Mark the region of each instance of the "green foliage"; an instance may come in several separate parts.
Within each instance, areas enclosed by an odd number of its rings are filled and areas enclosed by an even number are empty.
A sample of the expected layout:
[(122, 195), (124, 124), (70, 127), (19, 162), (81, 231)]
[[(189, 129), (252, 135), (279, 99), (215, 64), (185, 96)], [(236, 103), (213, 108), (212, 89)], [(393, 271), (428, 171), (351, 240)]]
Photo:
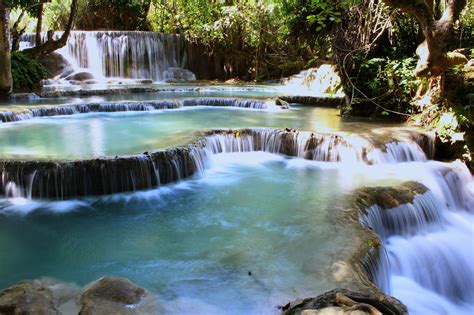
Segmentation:
[(264, 33), (266, 37), (274, 46), (284, 44), (287, 35), (280, 10), (281, 5), (276, 1), (257, 1), (253, 0), (241, 1), (218, 1), (212, 2), (204, 0), (180, 0), (173, 2), (162, 0), (155, 0), (151, 7), (148, 18), (153, 30), (163, 32), (184, 34), (192, 41), (196, 41), (208, 46), (219, 45), (233, 48), (238, 45), (242, 48), (248, 48), (255, 47), (260, 38), (260, 32)]
[(42, 2), (45, 2), (42, 0), (3, 0), (2, 2), (6, 5), (12, 9), (18, 9), (25, 10), (31, 14), (31, 15), (35, 15), (37, 10), (37, 6)]
[[(413, 113), (414, 108), (412, 102), (418, 88), (421, 82), (415, 75), (414, 69), (416, 64), (416, 59), (412, 57), (400, 59), (380, 58), (363, 59), (363, 56), (359, 56), (356, 63), (357, 77), (352, 79), (354, 83), (366, 96), (375, 101), (382, 104), (386, 108), (406, 113)], [(359, 99), (354, 100), (355, 103), (368, 101), (359, 94)], [(382, 110), (381, 115), (386, 116), (391, 113)]]
[(44, 11), (43, 15), (43, 19), (45, 26), (47, 30), (65, 30), (69, 17), (71, 5), (72, 0), (53, 0), (46, 5)]
[[(471, 0), (466, 7), (462, 13), (457, 29), (459, 36), (459, 47), (474, 47), (474, 1)], [(474, 58), (474, 55), (471, 55), (471, 58)]]
[(336, 23), (340, 23), (342, 14), (358, 1), (351, 1), (337, 0), (339, 1), (317, 0), (285, 0), (282, 5), (282, 10), (285, 17), (284, 20), (290, 32), (291, 36), (295, 38), (294, 42), (303, 47), (307, 47), (315, 50), (322, 51), (322, 54), (328, 53), (332, 30)]
[(37, 60), (31, 58), (24, 53), (20, 52), (12, 52), (11, 56), (12, 66), (13, 86), (16, 91), (26, 90), (30, 90), (38, 87), (41, 80), (47, 78), (48, 72), (44, 66)]
[(97, 30), (101, 29), (114, 30), (148, 30), (147, 15), (151, 4), (151, 0), (81, 0), (79, 4), (78, 12), (76, 22), (76, 28), (84, 30)]
[(244, 63), (236, 62), (249, 70), (250, 77), (260, 77), (261, 70), (264, 66), (279, 71), (278, 65), (295, 60), (284, 59), (288, 56), (301, 59), (300, 54), (295, 53), (295, 47), (289, 40), (290, 36), (282, 9), (282, 0), (261, 1), (257, 0), (233, 1), (179, 0), (174, 1), (156, 0), (152, 3), (148, 17), (152, 30), (170, 33), (183, 34), (190, 41), (204, 47), (207, 53), (218, 53), (226, 56), (227, 60), (233, 59), (242, 61)]

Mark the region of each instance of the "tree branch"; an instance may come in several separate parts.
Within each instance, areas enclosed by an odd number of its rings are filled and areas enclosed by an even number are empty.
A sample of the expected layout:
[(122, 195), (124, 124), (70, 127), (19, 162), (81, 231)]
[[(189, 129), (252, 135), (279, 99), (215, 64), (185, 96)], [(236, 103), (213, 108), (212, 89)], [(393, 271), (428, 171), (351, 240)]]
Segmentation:
[(29, 54), (35, 58), (41, 57), (46, 55), (66, 45), (69, 36), (72, 28), (75, 17), (77, 12), (78, 0), (72, 0), (71, 9), (67, 25), (65, 30), (61, 37), (57, 40), (53, 40), (52, 36), (48, 36), (48, 40), (44, 43), (38, 46), (32, 47), (34, 48), (25, 49), (24, 52)]
[(454, 24), (459, 17), (459, 16), (466, 4), (466, 0), (448, 0), (446, 6), (445, 10), (440, 20)]

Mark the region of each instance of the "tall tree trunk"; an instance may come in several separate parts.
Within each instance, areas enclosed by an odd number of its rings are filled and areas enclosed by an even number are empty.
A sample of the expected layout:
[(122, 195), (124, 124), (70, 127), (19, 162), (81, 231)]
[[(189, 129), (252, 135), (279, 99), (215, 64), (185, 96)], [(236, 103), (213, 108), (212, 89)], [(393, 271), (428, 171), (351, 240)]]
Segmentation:
[(12, 91), (13, 83), (12, 84), (11, 64), (9, 42), (9, 10), (0, 0), (0, 99), (8, 98)]
[(43, 2), (41, 1), (38, 6), (37, 11), (37, 20), (36, 33), (36, 37), (35, 42), (36, 46), (40, 46), (42, 42), (41, 34), (42, 32), (43, 13)]
[(19, 25), (26, 11), (22, 11), (20, 15), (10, 30), (11, 43), (11, 51), (18, 51), (21, 38), (21, 37), (24, 33), (26, 29), (26, 25), (23, 29), (19, 29)]
[(52, 36), (48, 36), (48, 40), (44, 43), (38, 46), (32, 47), (34, 48), (25, 49), (24, 52), (29, 54), (35, 58), (40, 58), (66, 45), (69, 36), (72, 28), (75, 17), (77, 12), (78, 0), (72, 0), (69, 18), (66, 28), (62, 36), (57, 40), (53, 40)]

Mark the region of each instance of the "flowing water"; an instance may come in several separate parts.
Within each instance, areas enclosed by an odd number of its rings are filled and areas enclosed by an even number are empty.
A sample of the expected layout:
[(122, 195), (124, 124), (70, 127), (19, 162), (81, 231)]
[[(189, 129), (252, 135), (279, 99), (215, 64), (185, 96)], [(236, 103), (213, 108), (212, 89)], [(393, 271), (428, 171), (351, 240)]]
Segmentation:
[[(263, 111), (257, 110), (247, 110), (219, 107), (192, 107), (179, 109), (163, 110), (144, 112), (95, 113), (76, 115), (38, 118), (12, 123), (0, 124), (0, 156), (6, 158), (63, 158), (68, 159), (137, 154), (186, 143), (193, 139), (194, 132), (211, 128), (234, 128), (261, 127), (284, 128), (289, 127), (322, 132), (349, 131), (362, 127), (358, 123), (341, 123), (337, 110), (331, 109), (304, 107), (295, 107), (290, 110)], [(366, 125), (365, 129), (369, 131), (378, 125)]]
[(105, 274), (110, 274), (127, 277), (157, 295), (163, 305), (170, 313), (193, 314), (200, 313), (209, 314), (276, 313), (276, 306), (299, 296), (313, 295), (335, 287), (328, 277), (327, 268), (338, 246), (335, 227), (327, 223), (328, 211), (334, 198), (340, 191), (336, 170), (323, 170), (318, 166), (266, 153), (245, 153), (216, 155), (203, 176), (155, 190), (59, 202), (34, 201), (23, 205), (2, 201), (0, 219), (0, 287), (8, 286), (21, 279), (48, 276), (83, 285)]
[(379, 284), (387, 294), (391, 294), (403, 301), (408, 307), (410, 314), (473, 314), (474, 307), (474, 181), (466, 167), (460, 163), (450, 169), (441, 163), (428, 163), (415, 171), (419, 181), (425, 184), (430, 190), (424, 194), (417, 196), (412, 204), (405, 204), (392, 209), (382, 209), (378, 206), (373, 206), (368, 209), (369, 215), (362, 220), (380, 235), (384, 243), (388, 256), (388, 261), (382, 261), (386, 265), (387, 274), (378, 276)]
[[(71, 63), (76, 72), (87, 71), (93, 74), (95, 79), (118, 78), (150, 79), (154, 81), (161, 81), (166, 78), (169, 69), (186, 67), (186, 51), (184, 39), (180, 36), (161, 33), (147, 32), (113, 32), (103, 31), (95, 32), (73, 31), (69, 36), (66, 46), (57, 51)], [(35, 34), (27, 34), (22, 37), (21, 49), (34, 46)], [(57, 39), (62, 33), (58, 32), (54, 34)], [(196, 79), (190, 77), (186, 79)]]
[[(158, 300), (165, 313), (208, 313), (254, 314), (277, 313), (275, 306), (296, 298), (313, 296), (338, 286), (329, 279), (328, 269), (335, 254), (348, 245), (338, 237), (337, 228), (331, 218), (334, 201), (346, 197), (353, 189), (363, 186), (390, 186), (409, 180), (419, 181), (429, 188), (428, 192), (415, 198), (413, 205), (404, 205), (387, 211), (374, 206), (362, 220), (381, 236), (387, 256), (382, 273), (377, 276), (379, 287), (405, 302), (412, 314), (471, 314), (474, 310), (474, 181), (468, 170), (461, 164), (430, 161), (430, 145), (421, 147), (408, 130), (396, 135), (384, 126), (360, 121), (342, 122), (336, 110), (298, 106), (285, 110), (267, 105), (265, 97), (274, 95), (274, 91), (264, 88), (250, 92), (241, 89), (188, 91), (107, 96), (102, 98), (18, 101), (7, 106), (8, 111), (43, 105), (100, 103), (106, 107), (138, 110), (138, 105), (115, 104), (119, 101), (143, 102), (172, 99), (183, 107), (175, 109), (146, 108), (147, 111), (91, 112), (80, 114), (70, 108), (62, 116), (36, 117), (30, 113), (27, 120), (0, 124), (0, 158), (5, 159), (46, 159), (63, 160), (131, 155), (188, 143), (195, 138), (194, 132), (211, 128), (295, 128), (307, 131), (297, 133), (260, 129), (240, 135), (233, 133), (208, 135), (205, 140), (206, 147), (191, 149), (186, 157), (194, 163), (197, 170), (191, 178), (184, 179), (180, 171), (187, 163), (171, 161), (180, 183), (151, 188), (166, 182), (160, 174), (150, 180), (150, 173), (137, 171), (149, 181), (146, 190), (95, 197), (74, 198), (63, 201), (31, 200), (31, 195), (10, 193), (0, 203), (0, 286), (5, 287), (24, 279), (47, 276), (82, 285), (108, 274), (126, 277), (149, 290)], [(152, 159), (140, 156), (130, 171), (147, 166)], [(4, 192), (20, 191), (13, 182), (5, 182)], [(41, 179), (65, 175), (53, 172)], [(239, 104), (252, 104), (250, 109), (241, 109)], [(237, 107), (198, 106), (218, 104)], [(130, 176), (134, 186), (138, 177)], [(2, 169), (2, 181), (8, 176)]]

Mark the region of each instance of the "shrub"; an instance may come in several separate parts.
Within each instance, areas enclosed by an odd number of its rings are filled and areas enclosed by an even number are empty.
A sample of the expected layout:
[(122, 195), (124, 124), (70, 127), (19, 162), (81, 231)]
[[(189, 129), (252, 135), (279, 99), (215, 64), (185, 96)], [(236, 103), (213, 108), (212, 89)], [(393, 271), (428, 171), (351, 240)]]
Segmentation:
[(12, 52), (11, 58), (13, 82), (14, 90), (17, 91), (32, 90), (38, 88), (40, 85), (40, 81), (48, 77), (48, 72), (46, 68), (37, 60), (32, 58), (26, 54), (21, 52)]

